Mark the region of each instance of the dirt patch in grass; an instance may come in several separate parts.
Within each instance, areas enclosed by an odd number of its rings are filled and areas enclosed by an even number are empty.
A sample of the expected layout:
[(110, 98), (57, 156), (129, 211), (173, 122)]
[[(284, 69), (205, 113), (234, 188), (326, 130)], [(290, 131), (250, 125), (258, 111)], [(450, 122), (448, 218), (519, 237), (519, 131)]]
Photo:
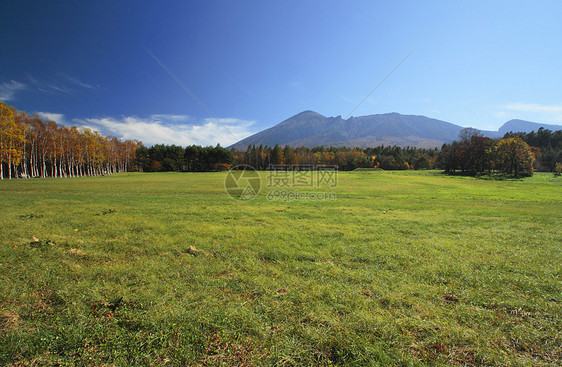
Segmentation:
[(206, 343), (207, 347), (204, 352), (204, 356), (199, 366), (236, 366), (245, 367), (254, 366), (266, 357), (267, 353), (261, 350), (261, 346), (255, 344), (255, 342), (249, 339), (239, 339), (229, 340), (214, 333)]
[(19, 314), (14, 311), (1, 311), (0, 314), (0, 330), (4, 331), (7, 330), (15, 330), (17, 329), (20, 322)]

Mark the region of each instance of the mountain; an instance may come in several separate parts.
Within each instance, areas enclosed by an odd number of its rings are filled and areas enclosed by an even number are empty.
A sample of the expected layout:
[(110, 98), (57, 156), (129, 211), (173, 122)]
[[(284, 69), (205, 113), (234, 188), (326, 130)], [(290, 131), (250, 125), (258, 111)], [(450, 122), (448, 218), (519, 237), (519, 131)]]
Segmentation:
[(553, 131), (562, 130), (562, 125), (552, 125), (532, 122), (521, 120), (514, 119), (507, 122), (499, 128), (499, 132), (502, 136), (508, 132), (523, 132), (528, 133), (532, 131), (537, 131), (541, 127)]
[[(344, 119), (340, 116), (334, 117), (326, 117), (314, 111), (304, 111), (272, 127), (257, 133), (230, 146), (234, 148), (244, 150), (250, 145), (256, 145), (273, 146), (277, 145), (304, 146), (310, 147), (319, 146), (371, 147), (383, 145), (391, 145), (427, 148), (439, 147), (444, 143), (449, 143), (458, 138), (460, 132), (463, 127), (447, 122), (422, 116), (392, 113), (355, 117)], [(503, 128), (516, 119), (501, 126), (500, 131), (481, 131), (486, 136), (494, 138), (503, 136)], [(555, 125), (546, 125), (524, 122), (540, 126), (547, 126), (556, 127)], [(557, 128), (562, 130), (562, 125)]]

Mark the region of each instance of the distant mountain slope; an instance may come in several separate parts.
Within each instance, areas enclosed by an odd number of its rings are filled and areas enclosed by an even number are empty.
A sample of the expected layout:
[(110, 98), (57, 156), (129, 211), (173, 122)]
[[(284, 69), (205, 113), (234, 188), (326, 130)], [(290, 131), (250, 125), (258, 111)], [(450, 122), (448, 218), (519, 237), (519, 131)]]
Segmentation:
[[(340, 116), (334, 117), (326, 117), (314, 111), (304, 111), (272, 127), (255, 134), (238, 142), (230, 147), (244, 150), (250, 145), (257, 145), (272, 146), (276, 145), (305, 146), (309, 147), (320, 146), (337, 146), (370, 147), (382, 145), (391, 145), (427, 148), (439, 147), (444, 143), (449, 143), (458, 138), (459, 132), (463, 127), (447, 122), (422, 116), (410, 115), (403, 115), (396, 113), (380, 114), (344, 119)], [(496, 138), (503, 136), (503, 132), (491, 131), (482, 131), (485, 136)]]
[(270, 128), (266, 129), (240, 141), (232, 146), (236, 148), (246, 147), (249, 145), (263, 145), (274, 146), (275, 144), (284, 145), (293, 145), (292, 142), (300, 140), (304, 138), (314, 136), (322, 133), (328, 129), (328, 125), (327, 118), (313, 111), (304, 111)]
[(514, 119), (507, 122), (500, 127), (498, 131), (502, 136), (506, 133), (511, 131), (512, 132), (523, 132), (528, 133), (532, 131), (537, 131), (541, 127), (553, 131), (562, 130), (562, 125), (554, 125), (538, 123), (521, 120)]

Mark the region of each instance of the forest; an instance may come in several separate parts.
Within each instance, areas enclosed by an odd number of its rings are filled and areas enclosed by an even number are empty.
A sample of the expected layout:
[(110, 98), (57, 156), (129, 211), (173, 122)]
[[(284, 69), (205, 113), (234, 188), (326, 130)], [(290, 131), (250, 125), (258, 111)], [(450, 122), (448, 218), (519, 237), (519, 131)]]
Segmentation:
[(128, 140), (122, 141), (116, 137), (109, 136), (105, 137), (90, 129), (83, 128), (59, 126), (56, 122), (42, 119), (36, 114), (31, 115), (17, 110), (0, 101), (0, 178), (63, 177), (92, 176), (131, 171), (135, 169), (135, 154), (137, 142)]
[(204, 147), (193, 145), (184, 148), (180, 146), (172, 145), (157, 144), (149, 147), (139, 144), (136, 151), (136, 166), (139, 171), (149, 172), (170, 171), (206, 171), (225, 170), (229, 169), (234, 161), (234, 157), (231, 151), (218, 145), (215, 147)]
[(159, 144), (148, 147), (138, 141), (122, 140), (112, 136), (105, 136), (86, 128), (59, 126), (56, 122), (42, 119), (36, 114), (30, 115), (0, 102), (0, 178), (61, 177), (91, 176), (133, 171), (153, 172), (168, 171), (221, 171), (239, 165), (248, 165), (260, 170), (266, 170), (273, 166), (329, 165), (345, 171), (361, 168), (396, 170), (442, 169), (447, 173), (458, 173), (470, 175), (490, 174), (495, 172), (518, 176), (529, 176), (535, 171), (554, 171), (557, 163), (562, 161), (562, 131), (552, 131), (544, 129), (529, 133), (508, 133), (501, 139), (492, 139), (485, 137), (476, 129), (468, 128), (462, 130), (457, 141), (444, 145), (439, 149), (422, 149), (413, 147), (383, 146), (368, 148), (329, 147), (251, 146), (242, 151), (224, 148), (219, 145), (205, 147), (193, 145), (184, 148), (180, 146)]
[(316, 147), (312, 148), (283, 146), (276, 145), (275, 147), (249, 146), (246, 151), (234, 151), (235, 163), (249, 165), (258, 169), (266, 169), (271, 165), (287, 165), (291, 166), (302, 165), (328, 165), (337, 166), (339, 170), (347, 171), (359, 168), (380, 168), (388, 170), (423, 169), (433, 168), (435, 164), (439, 151), (435, 149), (403, 148), (396, 146), (382, 146), (370, 148), (324, 147)]
[(438, 159), (437, 166), (449, 173), (459, 172), (471, 175), (477, 175), (486, 173), (499, 172), (516, 176), (516, 177), (529, 176), (535, 171), (554, 171), (557, 163), (562, 161), (562, 131), (552, 131), (541, 128), (537, 132), (523, 133), (506, 133), (502, 139), (491, 139), (483, 136), (478, 130), (468, 128), (461, 130), (460, 140), (442, 146)]
[(149, 148), (139, 145), (136, 154), (136, 162), (139, 169), (146, 171), (171, 171), (175, 170), (200, 171), (225, 170), (238, 165), (248, 165), (260, 170), (266, 170), (279, 165), (292, 166), (315, 165), (325, 165), (336, 166), (339, 170), (346, 171), (362, 168), (393, 170), (404, 170), (439, 169), (451, 174), (479, 175), (495, 173), (512, 175), (518, 177), (530, 176), (535, 171), (555, 171), (556, 163), (562, 161), (562, 132), (541, 129), (536, 133), (507, 133), (501, 140), (484, 137), (477, 129), (467, 128), (461, 131), (458, 141), (443, 145), (441, 149), (422, 149), (413, 147), (383, 146), (371, 148), (321, 147), (312, 148), (284, 146), (249, 146), (245, 151), (229, 150), (220, 146), (212, 147), (189, 146), (184, 149), (178, 146), (155, 145)]
[(519, 138), (532, 147), (536, 157), (535, 170), (540, 171), (545, 171), (549, 172), (554, 170), (557, 162), (558, 163), (562, 162), (562, 130), (555, 131), (553, 132), (547, 129), (540, 127), (537, 132), (523, 133), (519, 132), (515, 133), (511, 132), (505, 134), (503, 138)]
[(207, 171), (226, 170), (233, 166), (242, 165), (248, 165), (260, 170), (266, 170), (274, 166), (287, 166), (322, 165), (337, 166), (339, 170), (349, 171), (358, 168), (380, 168), (388, 170), (427, 169), (434, 168), (439, 153), (439, 149), (401, 148), (396, 146), (390, 147), (383, 146), (365, 149), (338, 147), (319, 147), (311, 148), (286, 146), (282, 148), (278, 145), (273, 147), (263, 146), (249, 146), (246, 151), (230, 150), (219, 145), (204, 147), (193, 145), (184, 148), (180, 146), (159, 144), (149, 147), (139, 144), (136, 151), (136, 166), (138, 170), (147, 172), (170, 171)]

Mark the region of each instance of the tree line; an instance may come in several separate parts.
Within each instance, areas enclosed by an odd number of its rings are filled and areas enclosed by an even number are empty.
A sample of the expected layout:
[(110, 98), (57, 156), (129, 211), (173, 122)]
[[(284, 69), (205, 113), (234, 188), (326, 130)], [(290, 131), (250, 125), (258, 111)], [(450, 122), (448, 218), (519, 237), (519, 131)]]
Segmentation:
[(0, 177), (70, 177), (108, 174), (130, 171), (156, 172), (161, 171), (204, 171), (225, 170), (234, 165), (248, 165), (260, 170), (265, 170), (273, 166), (285, 165), (290, 166), (315, 165), (335, 166), (340, 170), (350, 170), (362, 168), (393, 170), (424, 169), (441, 169), (448, 173), (460, 172), (475, 175), (484, 173), (501, 172), (518, 176), (532, 175), (534, 170), (553, 171), (557, 163), (562, 161), (562, 131), (553, 132), (542, 128), (536, 132), (526, 133), (508, 133), (501, 139), (486, 138), (477, 130), (469, 128), (462, 130), (458, 141), (444, 145), (439, 149), (422, 149), (413, 147), (383, 146), (370, 148), (322, 147), (309, 148), (305, 147), (249, 145), (246, 150), (225, 149), (219, 145), (205, 147), (193, 145), (184, 148), (180, 146), (159, 144), (148, 147), (137, 141), (123, 141), (111, 136), (105, 137), (94, 131), (72, 127), (58, 126), (54, 121), (44, 120), (36, 115), (28, 115), (9, 106), (0, 101)]
[(485, 137), (476, 129), (467, 128), (462, 130), (459, 137), (461, 139), (450, 144), (443, 144), (438, 157), (438, 166), (449, 174), (459, 171), (465, 174), (475, 175), (495, 172), (499, 172), (519, 177), (532, 175), (535, 168), (536, 157), (540, 149), (528, 145), (524, 140), (519, 137), (508, 134), (502, 139), (493, 139)]
[(136, 150), (136, 165), (139, 171), (149, 172), (172, 171), (203, 171), (226, 170), (234, 163), (234, 156), (231, 151), (218, 145), (215, 147), (210, 146), (204, 147), (192, 145), (185, 148), (175, 145), (169, 145), (157, 144), (149, 147), (139, 144)]
[(533, 131), (529, 133), (515, 132), (509, 132), (504, 135), (504, 138), (520, 138), (530, 146), (533, 147), (533, 151), (536, 157), (536, 160), (534, 168), (538, 171), (554, 171), (556, 164), (562, 162), (562, 130), (551, 132), (553, 131), (540, 127), (537, 132)]
[(95, 131), (73, 127), (58, 126), (54, 121), (41, 119), (37, 114), (29, 115), (10, 106), (0, 100), (0, 178), (61, 177), (91, 176), (130, 171), (134, 169), (135, 153), (137, 142), (131, 141), (122, 141), (115, 137), (110, 136), (104, 137)]
[(322, 147), (307, 148), (307, 147), (276, 146), (272, 147), (249, 145), (245, 151), (233, 151), (235, 163), (249, 165), (263, 171), (271, 166), (280, 165), (296, 166), (301, 165), (324, 165), (337, 166), (339, 170), (352, 170), (358, 168), (377, 168), (397, 170), (410, 169), (427, 169), (434, 168), (439, 149), (402, 148), (397, 146), (381, 146), (373, 148)]
[(383, 146), (371, 148), (319, 147), (312, 148), (287, 146), (283, 147), (277, 145), (273, 147), (251, 145), (244, 151), (224, 148), (219, 145), (205, 147), (193, 145), (184, 148), (180, 146), (159, 144), (149, 147), (139, 144), (136, 150), (136, 158), (135, 163), (140, 171), (148, 172), (171, 171), (208, 171), (225, 170), (237, 165), (248, 165), (260, 170), (266, 170), (274, 166), (284, 165), (289, 166), (318, 165), (336, 166), (341, 170), (352, 170), (358, 168), (379, 168), (391, 170), (402, 169), (431, 169), (436, 167), (437, 157), (439, 153), (438, 149), (403, 148), (395, 146)]
[(248, 165), (260, 170), (266, 170), (274, 166), (292, 166), (315, 165), (336, 166), (341, 170), (352, 170), (358, 168), (379, 168), (392, 170), (399, 169), (431, 169), (436, 167), (437, 157), (439, 153), (438, 149), (403, 148), (395, 146), (383, 146), (372, 148), (319, 147), (312, 148), (287, 146), (283, 147), (277, 145), (273, 147), (251, 145), (244, 151), (224, 148), (219, 145), (205, 147), (193, 145), (184, 148), (180, 146), (159, 144), (149, 147), (139, 144), (136, 151), (136, 166), (141, 171), (147, 172), (170, 171), (208, 171), (225, 170), (237, 165)]
[[(540, 147), (531, 147), (520, 135), (509, 133), (502, 139), (484, 138), (478, 130), (468, 128), (462, 130), (458, 141), (443, 145), (441, 149), (422, 149), (413, 147), (383, 146), (371, 148), (321, 147), (309, 148), (305, 147), (249, 145), (246, 150), (231, 150), (218, 146), (214, 147), (189, 146), (185, 148), (173, 145), (157, 145), (147, 148), (139, 144), (136, 154), (136, 163), (141, 171), (202, 171), (225, 170), (237, 165), (248, 165), (260, 170), (266, 170), (276, 166), (302, 166), (306, 165), (325, 166), (334, 166), (341, 170), (351, 170), (359, 168), (366, 168), (390, 170), (427, 169), (441, 169), (448, 173), (459, 172), (472, 175), (497, 172), (518, 176), (528, 176), (538, 169), (544, 170), (549, 168), (548, 162), (554, 161), (552, 168), (560, 158), (560, 147), (559, 132), (542, 131), (540, 136), (545, 136), (546, 151), (553, 149), (555, 153), (546, 155), (548, 160), (539, 161), (537, 157), (543, 157)], [(534, 137), (533, 133), (525, 134)]]

